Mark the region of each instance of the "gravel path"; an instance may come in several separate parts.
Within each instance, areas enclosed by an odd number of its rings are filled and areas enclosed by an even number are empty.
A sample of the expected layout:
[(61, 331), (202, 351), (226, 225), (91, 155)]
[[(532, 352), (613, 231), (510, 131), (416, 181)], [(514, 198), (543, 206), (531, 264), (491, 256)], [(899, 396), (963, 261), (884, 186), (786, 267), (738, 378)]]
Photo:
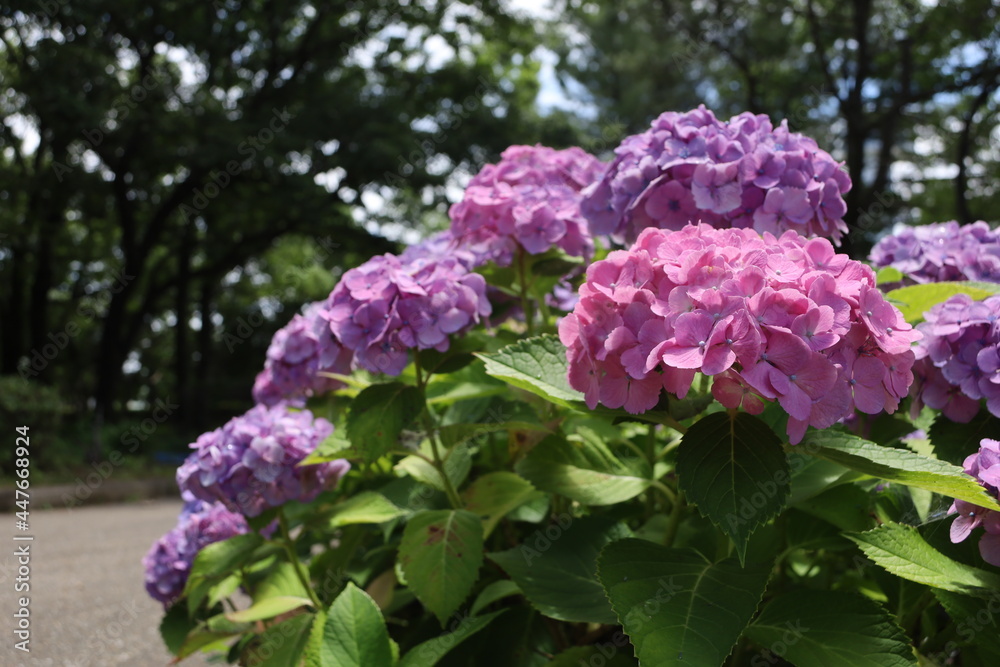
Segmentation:
[[(0, 524), (7, 524), (0, 537), (6, 544), (0, 558), (0, 614), (3, 618), (0, 663), (5, 667), (28, 666), (65, 667), (162, 667), (172, 660), (162, 643), (158, 629), (163, 609), (144, 592), (141, 559), (154, 541), (174, 526), (182, 504), (178, 501), (159, 501), (134, 504), (30, 512), (30, 531), (22, 534), (35, 536), (33, 542), (13, 542), (15, 515), (0, 513)], [(18, 608), (18, 597), (30, 595), (31, 650), (30, 655), (14, 649), (14, 613)], [(17, 563), (14, 548), (30, 543), (30, 593), (16, 593)], [(197, 655), (182, 662), (181, 667), (200, 667), (210, 664)]]

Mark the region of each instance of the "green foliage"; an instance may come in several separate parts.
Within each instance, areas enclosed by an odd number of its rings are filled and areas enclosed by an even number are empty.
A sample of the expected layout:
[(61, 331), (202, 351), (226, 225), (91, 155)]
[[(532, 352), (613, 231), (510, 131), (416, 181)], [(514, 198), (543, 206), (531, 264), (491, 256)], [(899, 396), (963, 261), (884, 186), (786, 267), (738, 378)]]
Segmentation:
[(442, 626), (468, 596), (474, 584), (483, 561), (483, 530), (480, 518), (468, 511), (441, 510), (419, 512), (407, 523), (399, 549), (399, 562), (407, 583), (425, 606), (436, 615)]
[(745, 558), (747, 541), (755, 528), (776, 516), (782, 509), (789, 490), (790, 470), (779, 439), (767, 425), (754, 416), (744, 413), (733, 415), (722, 412), (703, 417), (685, 433), (678, 450), (677, 469), (682, 489), (707, 517), (734, 541), (741, 561)]
[(664, 666), (681, 665), (721, 665), (736, 643), (758, 606), (770, 573), (769, 565), (744, 567), (733, 558), (714, 563), (692, 550), (667, 548), (642, 540), (628, 539), (615, 542), (604, 549), (599, 559), (599, 577), (617, 616), (635, 648), (635, 654), (641, 663)]
[(564, 495), (569, 498), (590, 505), (610, 505), (633, 498), (643, 492), (649, 485), (651, 472), (644, 461), (624, 461), (614, 455), (600, 439), (588, 439), (572, 442), (559, 436), (550, 436), (539, 443), (516, 467), (517, 472), (541, 490)]
[(486, 371), (489, 375), (503, 380), (516, 387), (522, 388), (557, 404), (572, 407), (583, 401), (583, 395), (569, 386), (567, 378), (567, 366), (565, 348), (555, 335), (544, 335), (520, 341), (494, 354), (478, 354), (486, 363)]
[(372, 385), (363, 390), (352, 403), (347, 418), (347, 436), (352, 444), (352, 451), (366, 461), (374, 461), (398, 445), (401, 432), (413, 423), (424, 409), (424, 400), (422, 392), (418, 388), (396, 382)]
[(817, 590), (797, 590), (771, 599), (747, 630), (747, 636), (765, 649), (801, 667), (837, 667), (848, 664), (859, 667), (903, 667), (917, 664), (913, 648), (890, 614), (873, 601), (854, 594)]
[(621, 524), (603, 517), (588, 517), (577, 520), (565, 527), (554, 523), (545, 529), (539, 529), (519, 547), (501, 552), (488, 554), (489, 558), (504, 570), (534, 607), (548, 617), (563, 621), (597, 623), (614, 623), (615, 616), (603, 594), (603, 590), (597, 578), (597, 559), (603, 547), (612, 542), (630, 536), (630, 531)]
[(390, 641), (382, 614), (371, 597), (350, 582), (327, 611), (321, 635), (313, 635), (309, 641), (316, 640), (320, 642), (315, 654), (318, 658), (318, 664), (348, 667), (391, 667), (394, 663)]
[(980, 597), (995, 595), (1000, 591), (1000, 576), (957, 562), (934, 549), (913, 527), (894, 523), (889, 523), (870, 531), (848, 535), (870, 559), (899, 577), (938, 589)]
[(908, 450), (884, 447), (850, 434), (828, 430), (814, 432), (808, 435), (798, 447), (813, 456), (836, 463), (870, 476), (909, 485), (967, 501), (983, 507), (1000, 510), (1000, 504), (983, 489), (975, 480), (964, 473), (962, 469), (943, 461), (924, 457)]

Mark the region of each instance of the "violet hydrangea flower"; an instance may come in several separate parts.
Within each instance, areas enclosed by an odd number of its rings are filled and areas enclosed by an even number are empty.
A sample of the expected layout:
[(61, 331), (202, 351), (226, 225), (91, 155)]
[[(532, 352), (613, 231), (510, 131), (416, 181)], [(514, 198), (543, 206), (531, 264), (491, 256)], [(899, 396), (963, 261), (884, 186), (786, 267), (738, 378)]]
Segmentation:
[(687, 113), (666, 112), (657, 118), (646, 132), (626, 138), (615, 151), (616, 157), (601, 180), (587, 187), (581, 207), (595, 235), (610, 234), (619, 241), (634, 241), (645, 227), (679, 230), (686, 224), (701, 222), (720, 228), (748, 228), (777, 235), (791, 229), (805, 236), (822, 236), (838, 241), (847, 228), (842, 219), (847, 209), (842, 195), (851, 188), (851, 180), (838, 163), (811, 138), (789, 131), (784, 121), (776, 129), (766, 115), (741, 114), (724, 123), (702, 105)]
[(978, 413), (982, 399), (986, 400), (987, 409), (996, 416), (1000, 415), (1000, 296), (991, 296), (978, 303), (966, 294), (958, 294), (931, 308), (925, 315), (925, 320), (917, 327), (924, 337), (915, 351), (918, 359), (913, 370), (917, 379), (912, 390), (916, 399), (911, 407), (918, 412), (923, 404), (943, 412), (945, 417), (957, 422), (968, 422)]
[(953, 221), (913, 227), (899, 224), (893, 229), (893, 233), (881, 239), (872, 249), (869, 259), (876, 268), (891, 266), (899, 270), (917, 283), (970, 280), (1000, 282), (1000, 234), (983, 221), (963, 226)]
[(145, 587), (150, 596), (159, 601), (167, 608), (182, 594), (187, 581), (191, 566), (198, 552), (206, 546), (249, 531), (244, 515), (229, 510), (221, 502), (206, 503), (186, 495), (188, 499), (175, 527), (154, 543), (142, 561), (145, 572)]
[(352, 351), (357, 365), (370, 371), (392, 375), (400, 374), (408, 361), (408, 348), (448, 350), (450, 336), (466, 331), (491, 313), (491, 306), (486, 296), (486, 282), (481, 275), (470, 272), (469, 258), (460, 254), (439, 256), (431, 247), (397, 257), (390, 254), (374, 257), (360, 266), (346, 272), (331, 294), (326, 305), (333, 335), (344, 347)]
[(776, 400), (789, 415), (788, 432), (791, 442), (799, 442), (808, 426), (827, 428), (856, 409), (867, 413), (894, 412), (912, 382), (913, 343), (919, 336), (877, 290), (872, 269), (836, 253), (828, 239), (807, 239), (790, 230), (779, 237), (743, 229), (718, 230), (703, 224), (676, 231), (646, 229), (628, 251), (616, 251), (589, 267), (575, 311), (560, 322), (559, 336), (567, 348), (569, 384), (585, 394), (586, 403), (641, 413), (655, 406), (663, 389), (682, 398), (689, 390), (696, 371), (714, 377), (713, 394), (724, 406), (759, 414), (767, 400)]
[(540, 254), (556, 246), (572, 256), (588, 257), (593, 254), (593, 243), (587, 222), (580, 210), (581, 190), (601, 176), (605, 165), (593, 156), (576, 147), (560, 150), (539, 146), (512, 146), (503, 152), (499, 163), (486, 165), (470, 182), (461, 201), (450, 208), (451, 233), (461, 246), (474, 249), (502, 266), (509, 265), (518, 246), (531, 254)]
[(254, 399), (259, 403), (273, 405), (283, 400), (303, 398), (332, 391), (344, 385), (339, 382), (322, 374), (325, 373), (350, 374), (352, 354), (333, 337), (324, 301), (308, 305), (303, 315), (295, 315), (289, 323), (275, 334), (268, 348), (265, 368), (257, 376), (253, 390)]
[[(996, 566), (1000, 566), (1000, 512), (978, 506), (966, 501), (955, 499), (949, 510), (949, 514), (957, 514), (950, 528), (950, 538), (953, 543), (965, 541), (977, 527), (984, 527), (985, 533), (980, 537), (979, 546), (980, 554), (985, 561)], [(997, 498), (1000, 485), (1000, 441), (982, 438), (979, 451), (967, 457), (963, 463), (964, 471), (971, 476), (976, 478), (991, 496)]]
[(177, 471), (177, 481), (181, 489), (206, 502), (218, 501), (248, 517), (257, 516), (267, 509), (292, 501), (309, 502), (325, 489), (332, 488), (349, 468), (348, 461), (340, 460), (306, 466), (298, 466), (333, 430), (333, 425), (323, 418), (314, 418), (309, 410), (291, 411), (283, 403), (270, 407), (259, 404), (243, 415), (234, 418), (220, 428), (202, 435), (191, 446), (194, 451)]

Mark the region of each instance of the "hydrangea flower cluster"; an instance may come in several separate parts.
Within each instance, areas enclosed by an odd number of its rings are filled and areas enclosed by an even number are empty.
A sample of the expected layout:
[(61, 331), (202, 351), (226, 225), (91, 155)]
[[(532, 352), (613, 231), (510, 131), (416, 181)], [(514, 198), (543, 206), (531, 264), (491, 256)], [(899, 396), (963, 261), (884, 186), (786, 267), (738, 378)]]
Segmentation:
[(687, 113), (667, 112), (659, 116), (648, 131), (626, 138), (616, 150), (616, 157), (601, 180), (588, 188), (581, 205), (584, 214), (591, 220), (593, 234), (610, 234), (620, 241), (633, 241), (645, 227), (677, 230), (690, 223), (704, 222), (718, 228), (749, 228), (778, 235), (789, 229), (806, 236), (823, 236), (838, 241), (847, 228), (842, 219), (847, 209), (842, 195), (851, 188), (851, 180), (838, 163), (811, 138), (789, 131), (784, 120), (776, 129), (766, 115), (741, 114), (724, 123), (702, 105)]
[[(981, 507), (965, 501), (956, 499), (948, 511), (957, 514), (950, 528), (950, 538), (953, 543), (964, 541), (975, 528), (982, 526), (986, 530), (979, 540), (979, 549), (983, 559), (992, 565), (1000, 566), (1000, 512)], [(964, 471), (977, 479), (990, 495), (997, 499), (1000, 485), (1000, 441), (989, 439), (982, 439), (979, 451), (967, 457), (963, 463)]]
[(916, 327), (924, 336), (915, 351), (918, 360), (913, 370), (917, 379), (913, 388), (916, 399), (912, 407), (916, 412), (925, 404), (934, 409), (941, 410), (945, 417), (957, 422), (969, 422), (979, 411), (981, 399), (986, 399), (987, 407), (992, 414), (1000, 416), (1000, 296), (991, 296), (978, 303), (966, 294), (958, 294), (931, 308), (925, 315), (925, 321)]
[(486, 281), (481, 275), (470, 272), (464, 256), (438, 256), (434, 248), (424, 248), (400, 257), (389, 254), (374, 257), (357, 268), (347, 271), (331, 294), (326, 304), (332, 332), (344, 347), (352, 351), (357, 365), (373, 372), (397, 375), (407, 366), (409, 348), (448, 350), (449, 336), (469, 329), (491, 313), (491, 305), (486, 296)]
[(587, 257), (593, 255), (593, 242), (587, 221), (580, 212), (581, 190), (601, 177), (605, 165), (593, 156), (576, 147), (558, 150), (542, 146), (512, 146), (503, 152), (500, 163), (486, 165), (470, 182), (461, 201), (453, 205), (449, 211), (452, 235), (463, 245), (484, 254), (501, 266), (509, 265), (518, 246), (531, 254), (540, 254), (554, 247), (562, 248), (568, 255)]
[(159, 601), (167, 608), (181, 595), (186, 584), (192, 564), (198, 552), (206, 546), (249, 531), (244, 515), (230, 511), (222, 503), (205, 503), (186, 494), (187, 501), (175, 527), (154, 543), (143, 559), (145, 574), (145, 587), (150, 596)]
[(234, 418), (221, 428), (201, 435), (191, 447), (195, 450), (177, 471), (177, 482), (182, 491), (189, 491), (194, 497), (209, 502), (218, 501), (248, 517), (254, 517), (266, 510), (292, 500), (308, 502), (325, 489), (331, 488), (349, 468), (349, 462), (341, 460), (301, 467), (297, 465), (333, 432), (333, 425), (321, 418), (314, 418), (309, 410), (290, 411), (283, 403), (270, 407), (259, 404), (243, 415)]
[(271, 406), (286, 399), (298, 399), (329, 392), (341, 387), (341, 383), (320, 373), (350, 374), (352, 355), (333, 337), (324, 302), (316, 302), (308, 306), (302, 315), (296, 314), (289, 323), (275, 334), (268, 348), (264, 370), (257, 376), (253, 390), (253, 396), (256, 402)]
[(836, 252), (828, 239), (806, 239), (790, 230), (779, 237), (742, 229), (718, 230), (703, 224), (676, 231), (646, 229), (628, 251), (617, 251), (589, 267), (577, 307), (559, 325), (560, 338), (567, 347), (570, 385), (585, 393), (586, 403), (641, 413), (655, 406), (663, 389), (682, 398), (688, 392), (696, 371), (715, 377), (712, 393), (724, 406), (760, 413), (764, 400), (776, 400), (789, 415), (788, 434), (792, 442), (800, 441), (808, 425), (825, 428), (858, 409), (869, 414), (895, 410), (912, 381), (913, 343), (919, 336), (876, 288), (872, 269)]
[(963, 226), (953, 221), (914, 227), (898, 224), (891, 234), (881, 239), (872, 249), (869, 259), (876, 268), (891, 266), (899, 270), (917, 283), (969, 280), (1000, 282), (1000, 234), (983, 221)]

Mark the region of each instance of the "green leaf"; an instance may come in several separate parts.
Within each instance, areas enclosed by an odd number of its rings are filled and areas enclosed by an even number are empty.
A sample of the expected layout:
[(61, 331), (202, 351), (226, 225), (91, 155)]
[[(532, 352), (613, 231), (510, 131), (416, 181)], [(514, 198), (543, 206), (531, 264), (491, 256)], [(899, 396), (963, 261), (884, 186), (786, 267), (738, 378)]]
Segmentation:
[(850, 533), (845, 535), (857, 544), (870, 559), (891, 573), (905, 579), (947, 591), (980, 597), (992, 595), (992, 591), (1000, 590), (1000, 576), (955, 561), (936, 550), (926, 542), (914, 527), (895, 523), (888, 523), (875, 529), (860, 533)]
[(582, 439), (572, 443), (557, 436), (550, 436), (540, 442), (515, 467), (517, 472), (541, 490), (562, 495), (587, 505), (610, 505), (628, 500), (642, 493), (650, 484), (651, 472), (645, 462), (637, 460), (631, 465), (622, 462), (601, 442), (588, 439)]
[(493, 603), (510, 596), (523, 594), (516, 583), (510, 580), (499, 580), (490, 584), (483, 589), (476, 598), (470, 609), (470, 614), (474, 616)]
[(692, 549), (671, 549), (639, 539), (627, 539), (608, 544), (599, 558), (599, 576), (619, 620), (635, 648), (635, 653), (641, 664), (659, 667), (684, 666), (712, 667), (721, 665), (752, 617), (765, 589), (771, 568), (770, 564), (743, 568), (734, 557), (714, 564)]
[(399, 549), (399, 562), (407, 584), (424, 606), (435, 614), (443, 627), (449, 617), (469, 595), (483, 561), (483, 534), (482, 523), (478, 516), (463, 510), (434, 510), (418, 512), (407, 522)]
[(732, 539), (742, 562), (745, 556), (747, 542), (751, 533), (780, 512), (788, 495), (791, 473), (778, 436), (761, 420), (746, 413), (717, 412), (706, 416), (691, 426), (683, 437), (677, 453), (677, 469), (678, 481), (688, 500), (697, 504), (699, 510)]
[(171, 654), (176, 655), (179, 651), (188, 635), (196, 626), (197, 622), (191, 619), (184, 605), (174, 604), (168, 610), (161, 621), (159, 628), (164, 643)]
[(300, 607), (312, 605), (312, 601), (308, 598), (293, 596), (274, 596), (256, 602), (250, 607), (244, 610), (226, 613), (226, 617), (232, 622), (251, 622), (259, 620), (270, 619)]
[(575, 622), (615, 623), (616, 617), (605, 597), (596, 573), (598, 556), (606, 544), (630, 536), (630, 531), (624, 525), (606, 517), (588, 517), (573, 520), (565, 530), (560, 525), (552, 524), (545, 529), (539, 529), (525, 539), (521, 546), (506, 551), (488, 554), (489, 558), (500, 566), (518, 586), (532, 605), (544, 615), (559, 620)]
[(352, 444), (352, 449), (368, 462), (375, 461), (397, 445), (401, 431), (411, 425), (424, 409), (424, 399), (421, 391), (415, 387), (396, 382), (368, 386), (352, 402), (347, 418), (347, 435)]
[(897, 283), (902, 281), (906, 277), (900, 270), (891, 266), (887, 266), (880, 269), (876, 272), (876, 284), (880, 286), (889, 283)]
[[(405, 474), (420, 482), (444, 492), (445, 486), (438, 470), (424, 458), (412, 455), (402, 458), (394, 467), (395, 471)], [(472, 463), (472, 453), (469, 447), (459, 447), (450, 451), (444, 461), (445, 472), (453, 486), (457, 490), (470, 472)], [(421, 446), (421, 451), (427, 459), (431, 457), (429, 442)]]
[[(546, 667), (587, 667), (591, 665), (599, 665), (603, 667), (637, 667), (637, 663), (633, 657), (622, 650), (627, 644), (619, 646), (613, 643), (606, 642), (599, 646), (576, 646), (568, 649), (555, 656), (550, 662), (546, 663)], [(612, 640), (617, 639), (620, 635), (613, 635)]]
[(451, 650), (465, 640), (482, 630), (506, 610), (502, 610), (482, 616), (464, 617), (452, 632), (429, 640), (415, 646), (403, 656), (396, 667), (432, 667)]
[(990, 600), (977, 599), (937, 589), (933, 593), (947, 612), (956, 628), (958, 637), (963, 645), (974, 644), (991, 653), (994, 658), (1000, 657), (1000, 619), (993, 607), (998, 600), (997, 596), (990, 596)]
[(189, 611), (197, 609), (213, 585), (220, 582), (250, 560), (254, 555), (254, 551), (264, 540), (259, 534), (251, 533), (235, 536), (226, 540), (207, 545), (197, 554), (191, 568), (188, 580), (185, 585), (184, 594), (187, 598)]
[(762, 647), (800, 667), (904, 667), (917, 664), (913, 649), (906, 636), (889, 613), (872, 600), (853, 594), (831, 591), (811, 589), (782, 594), (768, 602), (755, 621), (747, 629), (745, 635)]
[(327, 617), (325, 610), (319, 610), (316, 614), (310, 627), (303, 654), (304, 663), (305, 667), (323, 667), (321, 660), (322, 660), (325, 626)]
[(987, 411), (982, 411), (968, 423), (956, 423), (941, 415), (937, 416), (928, 432), (928, 436), (937, 458), (947, 461), (956, 465), (961, 465), (966, 457), (978, 451), (982, 438), (995, 438), (1000, 432), (1000, 420)]
[(1000, 293), (1000, 285), (978, 282), (967, 281), (963, 282), (943, 282), (914, 285), (893, 290), (887, 293), (886, 297), (900, 310), (907, 322), (912, 324), (922, 321), (924, 313), (928, 311), (935, 305), (944, 301), (957, 294), (967, 294), (974, 300), (982, 300), (993, 294)]
[(487, 374), (507, 381), (510, 384), (534, 393), (555, 403), (568, 407), (576, 407), (573, 402), (582, 402), (583, 394), (571, 388), (568, 383), (567, 374), (566, 348), (555, 335), (547, 334), (516, 342), (492, 354), (481, 353), (477, 355), (485, 361)]
[(322, 643), (319, 649), (319, 664), (324, 665), (335, 665), (339, 667), (392, 667), (393, 659), (390, 641), (382, 614), (373, 599), (350, 582), (333, 603), (327, 613), (323, 629)]
[(466, 501), (465, 509), (480, 516), (483, 520), (483, 528), (485, 536), (489, 536), (502, 518), (509, 512), (543, 494), (534, 489), (530, 482), (513, 473), (505, 471), (497, 471), (484, 475), (471, 484), (464, 493)]
[(929, 490), (946, 496), (963, 500), (983, 507), (1000, 511), (1000, 506), (975, 479), (965, 474), (962, 469), (946, 462), (925, 457), (905, 449), (883, 447), (853, 435), (837, 431), (827, 430), (808, 432), (803, 442), (793, 447), (792, 451), (803, 451), (815, 457), (830, 461), (873, 477)]
[(387, 522), (406, 514), (405, 510), (396, 506), (381, 494), (370, 491), (363, 491), (336, 505), (332, 514), (329, 519), (329, 528), (336, 528), (347, 525), (358, 524), (379, 524)]
[(315, 614), (298, 614), (279, 623), (270, 626), (253, 641), (241, 654), (241, 664), (250, 667), (286, 667), (298, 665), (308, 640)]
[[(259, 602), (268, 598), (281, 597), (309, 598), (309, 592), (305, 589), (299, 576), (296, 572), (296, 568), (304, 568), (300, 561), (292, 562), (285, 560), (277, 563), (271, 567), (262, 581), (256, 585), (253, 591), (254, 602)], [(303, 576), (309, 576), (306, 572)]]

